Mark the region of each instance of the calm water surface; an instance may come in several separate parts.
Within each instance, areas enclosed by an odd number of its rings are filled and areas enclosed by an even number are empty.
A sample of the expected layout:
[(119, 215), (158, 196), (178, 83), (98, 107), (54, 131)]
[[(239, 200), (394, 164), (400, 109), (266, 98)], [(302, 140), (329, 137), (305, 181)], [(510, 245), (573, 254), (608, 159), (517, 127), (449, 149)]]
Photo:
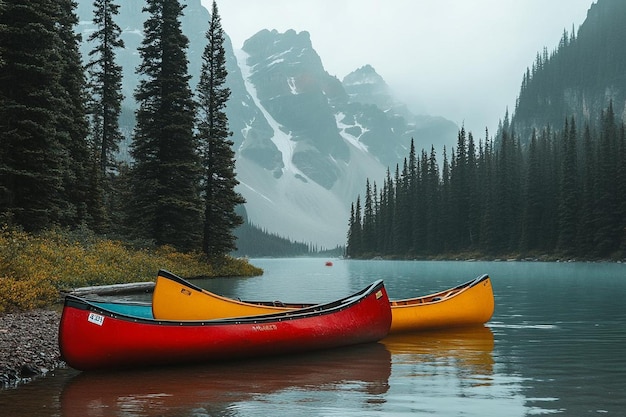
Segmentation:
[(566, 416), (626, 416), (626, 265), (595, 263), (359, 261), (333, 260), (333, 267), (324, 266), (324, 259), (254, 259), (250, 262), (265, 269), (263, 277), (197, 281), (200, 286), (225, 295), (251, 299), (314, 302), (330, 301), (361, 289), (374, 280), (384, 278), (390, 298), (407, 298), (449, 288), (487, 272), (491, 276), (496, 300), (495, 314), (487, 326), (472, 329), (392, 336), (379, 343), (295, 356), (219, 364), (154, 369), (116, 373), (81, 373), (66, 369), (17, 389), (0, 391), (0, 416), (302, 416), (528, 416), (552, 414)]

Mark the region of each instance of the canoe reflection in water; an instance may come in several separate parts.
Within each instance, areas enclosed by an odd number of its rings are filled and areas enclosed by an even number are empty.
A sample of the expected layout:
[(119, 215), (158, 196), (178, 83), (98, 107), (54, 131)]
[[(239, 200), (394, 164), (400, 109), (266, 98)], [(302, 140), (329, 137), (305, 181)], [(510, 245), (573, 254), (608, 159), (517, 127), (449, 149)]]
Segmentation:
[(246, 401), (285, 390), (332, 391), (337, 385), (347, 384), (363, 392), (364, 397), (377, 397), (387, 393), (391, 371), (391, 353), (380, 343), (365, 344), (305, 354), (214, 364), (202, 364), (193, 367), (184, 366), (111, 372), (93, 372), (81, 373), (68, 382), (61, 396), (62, 416), (106, 416), (111, 415), (140, 416), (184, 415), (193, 411), (203, 410), (211, 415), (242, 401)]
[(398, 334), (390, 335), (381, 341), (392, 354), (394, 366), (402, 363), (419, 364), (436, 363), (431, 372), (451, 367), (464, 374), (488, 378), (493, 375), (494, 357), (493, 359), (494, 336), (490, 328), (483, 326), (413, 333)]

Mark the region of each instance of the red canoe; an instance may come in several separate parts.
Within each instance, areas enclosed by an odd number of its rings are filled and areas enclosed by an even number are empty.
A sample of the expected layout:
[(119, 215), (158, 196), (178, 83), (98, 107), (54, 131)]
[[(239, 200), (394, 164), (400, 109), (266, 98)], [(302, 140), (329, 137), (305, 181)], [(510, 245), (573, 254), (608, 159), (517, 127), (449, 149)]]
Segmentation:
[(59, 330), (59, 344), (61, 356), (69, 366), (81, 370), (89, 370), (158, 365), (188, 362), (212, 361), (300, 352), (378, 341), (386, 336), (391, 325), (391, 311), (387, 294), (383, 282), (379, 280), (357, 293), (337, 301), (274, 314), (203, 321), (174, 321), (145, 318), (150, 305), (139, 305), (131, 308), (128, 303), (120, 304), (125, 311), (115, 310), (115, 303), (96, 303), (71, 295), (66, 296)]

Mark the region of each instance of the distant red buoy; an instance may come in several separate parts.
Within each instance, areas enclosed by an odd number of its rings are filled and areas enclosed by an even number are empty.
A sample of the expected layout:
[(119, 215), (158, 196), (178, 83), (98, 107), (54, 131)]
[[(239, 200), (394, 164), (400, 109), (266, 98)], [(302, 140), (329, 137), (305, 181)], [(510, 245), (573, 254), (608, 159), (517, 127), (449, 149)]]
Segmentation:
[(331, 261), (327, 261), (325, 264), (325, 266), (333, 266), (333, 263)]

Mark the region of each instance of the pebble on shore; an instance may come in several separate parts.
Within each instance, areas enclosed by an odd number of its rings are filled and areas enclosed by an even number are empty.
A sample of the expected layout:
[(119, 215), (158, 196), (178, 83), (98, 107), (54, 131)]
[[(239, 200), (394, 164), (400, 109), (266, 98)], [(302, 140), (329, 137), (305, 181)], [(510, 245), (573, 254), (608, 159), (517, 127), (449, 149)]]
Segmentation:
[(58, 343), (58, 330), (60, 319), (60, 313), (53, 310), (40, 309), (31, 311), (12, 313), (0, 314), (0, 389), (10, 388), (29, 381), (36, 377), (44, 376), (55, 369), (66, 365), (61, 361)]

